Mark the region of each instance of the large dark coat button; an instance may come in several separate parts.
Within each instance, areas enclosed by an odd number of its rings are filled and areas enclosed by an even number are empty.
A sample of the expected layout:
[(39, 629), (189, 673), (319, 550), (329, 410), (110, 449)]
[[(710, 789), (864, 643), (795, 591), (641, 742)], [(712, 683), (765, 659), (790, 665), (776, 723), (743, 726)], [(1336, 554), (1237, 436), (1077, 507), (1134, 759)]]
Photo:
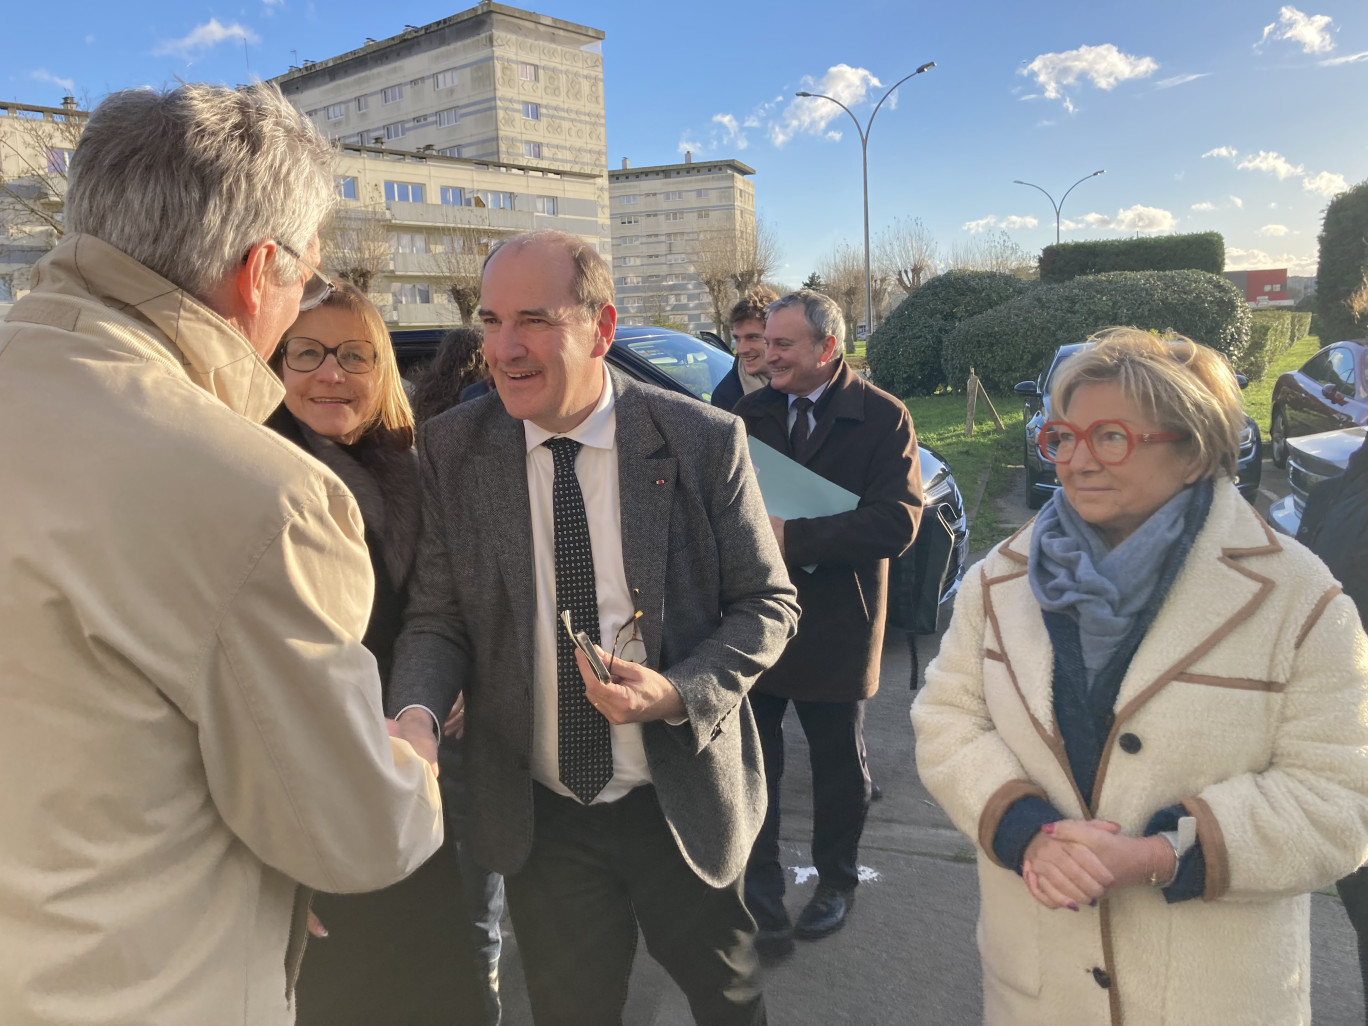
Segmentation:
[(1091, 971), (1095, 981), (1102, 989), (1109, 989), (1111, 985), (1111, 979), (1108, 973), (1102, 967), (1094, 967)]
[(1132, 733), (1123, 733), (1118, 740), (1119, 745), (1123, 751), (1129, 754), (1134, 754), (1141, 750), (1142, 743), (1138, 736)]

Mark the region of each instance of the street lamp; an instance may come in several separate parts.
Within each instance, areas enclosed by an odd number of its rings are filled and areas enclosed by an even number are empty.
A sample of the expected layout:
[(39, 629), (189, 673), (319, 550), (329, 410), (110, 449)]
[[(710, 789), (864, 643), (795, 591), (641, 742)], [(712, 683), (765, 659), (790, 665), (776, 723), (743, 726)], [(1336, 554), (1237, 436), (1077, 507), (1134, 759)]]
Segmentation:
[(1080, 179), (1071, 186), (1064, 194), (1057, 205), (1050, 194), (1040, 186), (1020, 180), (1014, 180), (1012, 184), (1019, 184), (1029, 186), (1042, 192), (1050, 201), (1056, 216), (1056, 244), (1060, 244), (1060, 217), (1063, 203), (1069, 194), (1078, 184), (1105, 173), (1105, 169), (1101, 169)]
[(867, 149), (869, 133), (873, 121), (883, 103), (902, 83), (935, 67), (936, 62), (927, 62), (891, 86), (875, 106), (863, 128), (851, 110), (835, 98), (824, 94), (814, 94), (804, 91), (795, 93), (797, 97), (826, 99), (834, 103), (847, 113), (855, 123), (862, 147), (864, 218), (864, 266), (866, 309), (865, 325), (867, 334), (873, 331), (872, 288), (870, 261), (868, 167)]

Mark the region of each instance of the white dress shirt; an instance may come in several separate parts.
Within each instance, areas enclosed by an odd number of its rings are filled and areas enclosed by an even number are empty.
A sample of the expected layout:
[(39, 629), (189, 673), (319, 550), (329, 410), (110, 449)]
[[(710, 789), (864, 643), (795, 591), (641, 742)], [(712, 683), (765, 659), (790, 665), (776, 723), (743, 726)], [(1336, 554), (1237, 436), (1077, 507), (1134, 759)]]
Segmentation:
[[(816, 429), (815, 406), (818, 401), (830, 383), (830, 378), (816, 389), (806, 396), (814, 405), (807, 410), (807, 415), (809, 423), (809, 438)], [(800, 396), (788, 395), (787, 431), (791, 435), (797, 416), (792, 406)]]
[[(531, 517), (536, 606), (534, 642), (532, 778), (562, 796), (573, 797), (559, 779), (558, 744), (557, 631), (563, 631), (556, 603), (553, 498), (554, 463), (551, 451), (541, 443), (555, 435), (525, 420), (526, 461)], [(618, 629), (631, 620), (636, 608), (626, 580), (623, 560), (614, 390), (605, 365), (603, 391), (597, 404), (585, 421), (563, 435), (582, 444), (576, 460), (576, 472), (583, 497), (593, 555), (601, 648), (611, 652)], [(635, 787), (651, 782), (639, 723), (610, 727), (614, 770), (612, 778), (593, 803), (613, 802)], [(619, 654), (633, 661), (644, 661), (645, 650), (638, 641)]]

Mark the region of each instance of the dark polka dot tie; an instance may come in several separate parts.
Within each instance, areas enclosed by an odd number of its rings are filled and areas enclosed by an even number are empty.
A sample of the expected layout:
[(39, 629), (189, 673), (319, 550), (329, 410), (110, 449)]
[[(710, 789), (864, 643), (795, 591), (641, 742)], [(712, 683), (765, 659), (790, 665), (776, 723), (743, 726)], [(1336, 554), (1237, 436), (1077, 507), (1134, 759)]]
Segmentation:
[[(550, 438), (543, 443), (552, 451), (554, 467), (553, 498), (555, 573), (557, 612), (569, 609), (573, 630), (585, 632), (597, 644), (600, 640), (597, 600), (592, 549), (583, 498), (574, 465), (581, 444), (571, 438)], [(586, 700), (584, 683), (574, 656), (575, 646), (556, 618), (558, 703), (558, 761), (560, 781), (586, 805), (600, 793), (614, 775), (609, 722)]]
[(811, 399), (803, 396), (794, 400), (792, 407), (796, 415), (793, 425), (789, 432), (790, 452), (792, 456), (797, 457), (801, 456), (810, 438), (810, 428), (808, 412), (814, 405)]

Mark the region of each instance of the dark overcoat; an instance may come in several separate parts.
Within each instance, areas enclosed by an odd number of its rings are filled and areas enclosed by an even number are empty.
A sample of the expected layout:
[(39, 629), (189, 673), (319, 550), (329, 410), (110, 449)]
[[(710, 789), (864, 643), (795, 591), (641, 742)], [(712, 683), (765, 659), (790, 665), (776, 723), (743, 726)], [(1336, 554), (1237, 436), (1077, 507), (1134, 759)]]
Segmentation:
[[(843, 360), (813, 410), (817, 425), (803, 453), (791, 453), (787, 436), (788, 396), (767, 387), (744, 396), (732, 411), (744, 420), (747, 433), (860, 497), (858, 508), (835, 516), (787, 520), (784, 529), (784, 556), (802, 611), (798, 633), (777, 663), (756, 681), (756, 692), (808, 701), (850, 701), (871, 697), (878, 687), (890, 558), (898, 556), (912, 544), (922, 512), (921, 472), (912, 420), (903, 403), (855, 374)], [(802, 568), (817, 564), (812, 574)]]

